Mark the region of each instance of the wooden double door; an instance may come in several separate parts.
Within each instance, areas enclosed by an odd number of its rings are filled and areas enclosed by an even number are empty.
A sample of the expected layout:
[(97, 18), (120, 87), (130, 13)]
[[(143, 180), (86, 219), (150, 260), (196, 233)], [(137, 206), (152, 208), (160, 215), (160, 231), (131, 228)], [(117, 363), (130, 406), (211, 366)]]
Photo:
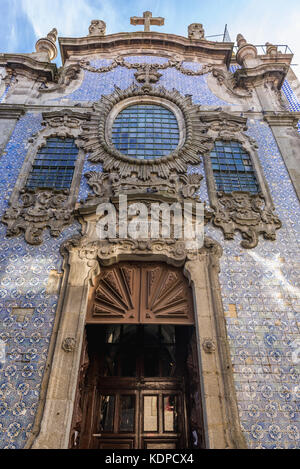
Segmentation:
[(131, 449), (136, 448), (155, 449), (174, 449), (187, 447), (187, 437), (186, 432), (187, 428), (184, 393), (179, 382), (167, 380), (158, 382), (147, 381), (132, 383), (125, 383), (120, 380), (117, 387), (99, 388), (98, 403), (97, 408), (100, 409), (100, 418), (95, 424), (89, 447), (103, 449)]

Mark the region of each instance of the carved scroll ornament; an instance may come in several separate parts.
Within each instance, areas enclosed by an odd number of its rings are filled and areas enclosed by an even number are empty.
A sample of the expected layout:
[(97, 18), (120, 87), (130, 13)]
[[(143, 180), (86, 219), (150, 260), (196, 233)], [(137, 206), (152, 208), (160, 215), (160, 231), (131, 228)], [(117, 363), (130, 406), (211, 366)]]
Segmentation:
[(90, 62), (83, 58), (79, 63), (81, 68), (90, 72), (99, 73), (105, 73), (111, 71), (118, 66), (125, 67), (128, 69), (136, 69), (140, 73), (148, 68), (152, 72), (156, 72), (159, 70), (164, 70), (168, 68), (174, 68), (186, 75), (193, 76), (200, 76), (205, 74), (210, 73), (214, 66), (213, 64), (206, 64), (197, 71), (192, 70), (183, 66), (183, 61), (171, 59), (162, 64), (160, 63), (155, 63), (151, 64), (147, 63), (129, 63), (121, 56), (114, 58), (110, 65), (97, 67), (90, 65)]
[(266, 206), (264, 198), (262, 194), (252, 194), (248, 192), (244, 192), (240, 191), (231, 193), (217, 192), (217, 204), (214, 208), (215, 212), (212, 219), (215, 226), (222, 228), (226, 240), (233, 240), (235, 231), (239, 231), (243, 238), (241, 245), (244, 248), (253, 248), (257, 246), (259, 234), (263, 234), (265, 239), (272, 240), (276, 240), (276, 231), (281, 227), (281, 223), (278, 217), (273, 213), (274, 209)]
[(150, 181), (142, 181), (133, 176), (123, 179), (116, 173), (105, 173), (94, 171), (90, 171), (84, 174), (91, 188), (96, 196), (102, 198), (108, 198), (122, 194), (135, 193), (164, 193), (185, 198), (194, 198), (200, 187), (201, 180), (203, 179), (203, 176), (199, 174), (181, 175), (171, 173), (168, 179), (164, 179), (157, 176), (152, 177)]
[(73, 219), (72, 212), (73, 210), (67, 207), (68, 195), (68, 191), (57, 191), (38, 189), (34, 191), (27, 189), (21, 190), (20, 201), (10, 206), (2, 218), (3, 223), (7, 224), (7, 236), (13, 236), (18, 235), (23, 231), (25, 234), (25, 239), (29, 244), (38, 245), (43, 242), (43, 231), (47, 226), (50, 230), (51, 235), (55, 237), (59, 236), (63, 228), (72, 223)]

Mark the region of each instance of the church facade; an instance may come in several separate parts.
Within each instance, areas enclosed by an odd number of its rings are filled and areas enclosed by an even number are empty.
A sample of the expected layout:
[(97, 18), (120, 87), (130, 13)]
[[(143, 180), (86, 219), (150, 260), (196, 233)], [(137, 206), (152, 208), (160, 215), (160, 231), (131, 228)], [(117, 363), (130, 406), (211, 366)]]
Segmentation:
[[(300, 85), (291, 67), (293, 55), (288, 48), (267, 43), (264, 47), (252, 45), (239, 33), (236, 46), (228, 40), (217, 43), (206, 38), (202, 24), (189, 25), (186, 37), (150, 31), (152, 25), (163, 25), (165, 20), (145, 11), (143, 17), (131, 17), (132, 25), (142, 25), (143, 31), (106, 35), (106, 22), (93, 19), (85, 38), (58, 38), (63, 67), (58, 70), (53, 61), (58, 54), (56, 29), (36, 42), (36, 53), (0, 55), (0, 87), (1, 279), (0, 300), (0, 448), (65, 449), (176, 449), (299, 448), (300, 436), (299, 400), (300, 306), (299, 260), (300, 198)], [(183, 235), (201, 213), (202, 241), (192, 242)]]

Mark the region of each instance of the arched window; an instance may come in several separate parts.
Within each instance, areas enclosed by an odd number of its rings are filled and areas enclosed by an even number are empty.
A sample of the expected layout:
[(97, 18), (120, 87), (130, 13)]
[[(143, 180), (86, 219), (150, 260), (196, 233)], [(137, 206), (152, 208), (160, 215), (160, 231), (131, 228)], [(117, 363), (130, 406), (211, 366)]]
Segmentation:
[(52, 137), (47, 139), (46, 145), (39, 150), (34, 160), (31, 171), (28, 177), (26, 185), (27, 188), (44, 188), (65, 189), (69, 189), (71, 185), (76, 161), (78, 154), (78, 149), (73, 138), (64, 138)]
[(210, 155), (211, 157), (211, 162), (217, 191), (231, 192), (238, 191), (248, 191), (252, 193), (255, 193), (259, 192), (259, 186), (249, 154), (245, 151), (240, 143), (235, 141), (226, 142), (228, 141), (217, 140), (215, 143), (214, 148)]
[(161, 105), (147, 104), (137, 104), (129, 106), (121, 111), (116, 118), (113, 124), (112, 131), (112, 142), (120, 152), (130, 157), (138, 159), (155, 159), (160, 158), (173, 152), (177, 147), (179, 143), (179, 129), (176, 117), (173, 112)]

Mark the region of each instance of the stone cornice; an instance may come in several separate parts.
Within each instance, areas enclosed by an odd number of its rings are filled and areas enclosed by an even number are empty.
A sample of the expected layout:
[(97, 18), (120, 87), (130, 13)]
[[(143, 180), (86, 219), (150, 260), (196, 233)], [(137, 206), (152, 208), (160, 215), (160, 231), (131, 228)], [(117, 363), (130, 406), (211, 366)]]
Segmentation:
[(18, 73), (24, 71), (31, 74), (35, 77), (39, 77), (48, 81), (54, 81), (57, 74), (57, 65), (47, 62), (42, 62), (35, 59), (29, 55), (23, 54), (0, 54), (0, 65), (8, 67)]
[(154, 48), (157, 52), (161, 47), (162, 51), (179, 52), (197, 57), (203, 57), (217, 60), (229, 66), (232, 54), (233, 43), (216, 42), (204, 40), (194, 40), (172, 34), (168, 34), (153, 32), (133, 32), (129, 33), (120, 33), (103, 36), (89, 36), (81, 38), (58, 38), (63, 65), (67, 59), (74, 55), (87, 55), (91, 53), (99, 53), (125, 50), (129, 53), (136, 53), (138, 48), (139, 54), (145, 49)]
[(243, 88), (249, 89), (249, 88), (258, 86), (264, 83), (265, 81), (270, 80), (276, 81), (276, 86), (280, 91), (285, 78), (288, 71), (288, 66), (283, 63), (265, 63), (252, 68), (241, 68), (236, 70), (234, 74), (236, 81), (237, 86)]
[(273, 113), (267, 114), (264, 116), (264, 120), (271, 126), (280, 126), (297, 128), (297, 125), (300, 119), (300, 112), (284, 112), (282, 113), (278, 112), (277, 114)]
[(0, 104), (0, 119), (19, 119), (26, 112), (24, 107), (25, 106)]

